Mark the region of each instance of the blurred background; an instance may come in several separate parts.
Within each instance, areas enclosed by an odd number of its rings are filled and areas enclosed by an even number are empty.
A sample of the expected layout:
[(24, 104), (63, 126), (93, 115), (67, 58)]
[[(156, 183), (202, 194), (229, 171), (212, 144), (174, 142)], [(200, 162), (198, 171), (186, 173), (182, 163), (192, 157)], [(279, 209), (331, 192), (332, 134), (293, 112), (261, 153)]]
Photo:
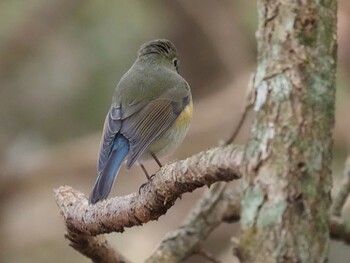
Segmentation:
[[(53, 189), (63, 185), (69, 185), (88, 195), (96, 179), (96, 160), (103, 122), (110, 105), (113, 91), (121, 76), (133, 64), (139, 46), (146, 41), (158, 38), (168, 38), (176, 44), (180, 58), (180, 72), (191, 85), (194, 99), (194, 118), (189, 134), (179, 150), (163, 162), (187, 157), (199, 151), (218, 145), (219, 141), (229, 137), (239, 118), (250, 74), (254, 72), (256, 52), (255, 32), (257, 25), (255, 1), (231, 0), (212, 1), (208, 0), (148, 1), (36, 0), (26, 1), (0, 1), (0, 237), (0, 262), (12, 263), (69, 262), (91, 262), (70, 247), (64, 237), (64, 226), (54, 200)], [(350, 4), (347, 0), (339, 0), (339, 41), (335, 139), (334, 156), (334, 188), (337, 188), (348, 146), (350, 127), (349, 112), (350, 48)], [(205, 189), (199, 189), (192, 193), (184, 195), (169, 211), (156, 222), (126, 230), (123, 234), (115, 233), (107, 236), (118, 250), (135, 262), (140, 262), (148, 256), (166, 233), (176, 228)], [(239, 225), (223, 225), (215, 231), (205, 243), (205, 247), (224, 262), (232, 260), (229, 239), (239, 230)], [(129, 171), (122, 169), (111, 195), (125, 195), (136, 191), (146, 179), (139, 167), (134, 167)], [(343, 263), (350, 255), (350, 248), (339, 242), (331, 242), (330, 263)], [(246, 141), (252, 116), (250, 115), (236, 141), (242, 144)], [(158, 168), (151, 162), (144, 164), (152, 173)], [(205, 262), (202, 258), (195, 256), (185, 262)], [(350, 220), (350, 212), (347, 208), (346, 215)]]

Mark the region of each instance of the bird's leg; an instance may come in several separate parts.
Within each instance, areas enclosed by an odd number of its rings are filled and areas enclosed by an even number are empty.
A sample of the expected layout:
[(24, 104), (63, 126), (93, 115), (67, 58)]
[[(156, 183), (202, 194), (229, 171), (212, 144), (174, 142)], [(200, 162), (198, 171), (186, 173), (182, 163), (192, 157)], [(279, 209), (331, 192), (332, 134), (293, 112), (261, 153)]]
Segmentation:
[(145, 167), (142, 163), (139, 163), (140, 166), (146, 176), (148, 181), (150, 180), (150, 177)]
[(162, 165), (161, 163), (154, 153), (150, 152), (152, 153), (150, 153), (153, 158), (161, 169)]
[(147, 182), (142, 184), (139, 189), (139, 195), (140, 193), (142, 188), (147, 185), (147, 183), (151, 180), (154, 175), (154, 174), (150, 176), (149, 175), (145, 167), (142, 163), (139, 163), (140, 166), (145, 174), (147, 178)]

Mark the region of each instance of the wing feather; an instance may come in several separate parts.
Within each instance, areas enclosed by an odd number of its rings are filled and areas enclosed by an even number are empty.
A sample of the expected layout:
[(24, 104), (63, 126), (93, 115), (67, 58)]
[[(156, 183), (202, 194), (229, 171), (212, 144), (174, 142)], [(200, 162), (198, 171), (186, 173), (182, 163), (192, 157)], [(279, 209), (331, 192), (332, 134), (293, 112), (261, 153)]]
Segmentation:
[[(150, 94), (154, 94), (148, 97), (143, 94), (140, 98), (143, 100), (137, 99), (127, 103), (123, 101), (120, 93), (122, 89), (117, 89), (114, 98), (114, 102), (107, 115), (105, 121), (102, 139), (100, 145), (98, 168), (98, 174), (103, 171), (109, 158), (115, 137), (119, 132), (125, 136), (130, 142), (130, 149), (127, 162), (127, 168), (130, 168), (141, 155), (146, 151), (147, 147), (159, 137), (166, 129), (172, 125), (178, 116), (188, 103), (190, 92), (187, 82), (181, 78), (180, 81), (177, 75), (176, 79), (170, 77), (165, 79), (168, 81), (163, 86), (169, 86), (176, 82), (172, 89), (153, 89)], [(155, 93), (159, 93), (157, 99), (151, 98)], [(129, 87), (128, 88), (138, 89), (135, 86)]]
[(105, 119), (103, 131), (103, 135), (100, 144), (99, 156), (98, 167), (98, 174), (100, 174), (103, 170), (104, 169), (110, 154), (113, 144), (114, 139), (121, 127), (120, 112), (120, 108), (112, 107), (111, 107)]
[(167, 100), (156, 100), (149, 103), (146, 107), (136, 114), (124, 120), (122, 125), (121, 132), (125, 137), (129, 139), (131, 145), (127, 163), (127, 168), (130, 168), (135, 162), (145, 151), (150, 144), (157, 138), (168, 128), (173, 124), (176, 119), (178, 115), (173, 109), (174, 102)]

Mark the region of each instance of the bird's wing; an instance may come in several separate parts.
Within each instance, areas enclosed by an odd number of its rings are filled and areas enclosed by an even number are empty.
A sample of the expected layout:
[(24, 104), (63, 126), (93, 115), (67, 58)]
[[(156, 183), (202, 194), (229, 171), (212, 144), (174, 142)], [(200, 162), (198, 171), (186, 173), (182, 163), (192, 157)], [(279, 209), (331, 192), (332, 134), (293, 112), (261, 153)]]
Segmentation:
[(188, 103), (190, 94), (184, 95), (180, 94), (182, 98), (175, 100), (171, 100), (167, 98), (169, 96), (164, 96), (148, 103), (143, 109), (123, 120), (123, 123), (121, 128), (121, 132), (130, 142), (130, 149), (127, 164), (127, 168), (130, 168), (151, 143), (167, 129), (172, 125), (178, 116)]
[(122, 122), (122, 120), (134, 114), (143, 108), (148, 102), (144, 102), (142, 103), (135, 103), (127, 107), (127, 111), (123, 111), (121, 105), (116, 104), (112, 105), (105, 119), (102, 138), (100, 145), (99, 155), (98, 168), (98, 173), (101, 173), (105, 167), (111, 152), (115, 138), (116, 134), (120, 131)]

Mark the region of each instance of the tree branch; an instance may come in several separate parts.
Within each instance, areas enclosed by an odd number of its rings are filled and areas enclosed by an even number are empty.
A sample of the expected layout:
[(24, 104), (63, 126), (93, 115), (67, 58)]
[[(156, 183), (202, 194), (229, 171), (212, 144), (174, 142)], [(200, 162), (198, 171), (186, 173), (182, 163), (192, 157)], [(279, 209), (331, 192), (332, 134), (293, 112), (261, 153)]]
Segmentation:
[[(164, 213), (182, 193), (193, 190), (205, 184), (209, 185), (216, 180), (232, 180), (241, 176), (239, 167), (242, 163), (243, 151), (241, 147), (229, 145), (224, 147), (215, 148), (195, 155), (185, 160), (168, 164), (161, 169), (150, 183), (143, 188), (140, 195), (134, 194), (123, 197), (116, 197), (105, 201), (93, 206), (88, 206), (87, 199), (85, 195), (67, 186), (55, 190), (56, 201), (61, 210), (67, 229), (66, 237), (71, 241), (70, 245), (77, 250), (97, 263), (117, 263), (130, 262), (113, 249), (103, 235), (92, 236), (113, 231), (123, 231), (124, 227), (131, 227), (157, 218)], [(179, 229), (167, 235), (153, 254), (145, 262), (180, 262), (199, 250), (202, 241), (223, 221), (230, 222), (238, 220), (240, 216), (240, 208), (243, 189), (240, 180), (229, 184), (216, 184), (207, 192), (203, 196), (189, 215), (184, 221)], [(330, 216), (330, 234), (332, 238), (342, 240), (349, 243), (350, 233), (341, 219)]]
[(242, 110), (241, 109), (241, 114), (240, 119), (232, 134), (230, 138), (226, 140), (226, 142), (222, 144), (225, 145), (232, 144), (237, 136), (242, 127), (247, 116), (249, 110), (253, 107), (255, 100), (255, 91), (254, 86), (255, 74), (251, 74), (246, 95), (245, 104)]
[(190, 192), (204, 185), (210, 185), (218, 181), (229, 181), (241, 177), (240, 167), (243, 159), (243, 148), (238, 146), (229, 145), (208, 150), (195, 155), (185, 160), (170, 163), (161, 168), (147, 185), (141, 189), (140, 195), (135, 193), (121, 197), (115, 197), (101, 202), (94, 205), (89, 205), (85, 195), (68, 186), (63, 186), (54, 190), (55, 194), (56, 202), (60, 209), (67, 228), (67, 238), (71, 241), (71, 245), (83, 254), (93, 259), (104, 253), (100, 250), (106, 250), (109, 255), (115, 255), (113, 259), (109, 261), (105, 260), (101, 261), (96, 260), (93, 262), (124, 262), (117, 259), (122, 257), (113, 251), (103, 237), (89, 237), (105, 233), (114, 232), (123, 232), (124, 228), (142, 224), (156, 219), (165, 213), (174, 203), (176, 199), (186, 192)]
[(320, 2), (315, 0), (308, 1), (278, 0), (272, 1), (258, 0), (257, 59), (257, 67), (254, 85), (256, 96), (254, 107), (255, 117), (245, 152), (244, 189), (241, 218), (242, 233), (237, 251), (242, 263), (284, 263), (291, 262), (306, 263), (315, 262), (324, 263), (328, 261), (329, 241), (329, 211), (331, 203), (330, 194), (332, 181), (331, 172), (334, 120), (336, 57), (337, 46), (336, 35), (337, 1), (332, 0)]
[(216, 259), (213, 255), (208, 252), (204, 250), (200, 250), (196, 253), (201, 256), (209, 262), (214, 263), (221, 263), (220, 261)]
[(332, 239), (345, 242), (345, 243), (350, 244), (350, 230), (349, 226), (347, 226), (343, 219), (339, 217), (331, 215), (329, 221), (330, 235)]
[(350, 154), (345, 161), (343, 175), (343, 179), (339, 189), (333, 201), (330, 211), (331, 214), (330, 219), (330, 232), (333, 239), (344, 241), (345, 243), (350, 244), (350, 228), (346, 224), (342, 218), (342, 211), (348, 197), (350, 193)]
[(181, 262), (193, 254), (200, 250), (201, 243), (207, 238), (210, 233), (224, 221), (230, 221), (230, 222), (239, 220), (240, 214), (240, 205), (242, 197), (242, 191), (241, 180), (227, 184), (223, 183), (216, 183), (209, 191), (205, 192), (191, 212), (178, 229), (167, 234), (153, 254), (145, 261), (146, 263), (157, 262), (170, 262), (172, 263)]
[(331, 213), (332, 215), (340, 217), (344, 205), (349, 195), (350, 191), (350, 156), (348, 156), (346, 161), (345, 163), (343, 175), (343, 180), (341, 184), (340, 188), (337, 194), (336, 194), (331, 207)]
[(70, 246), (71, 246), (78, 251), (89, 258), (95, 263), (130, 263), (130, 261), (125, 258), (117, 251), (113, 249), (107, 240), (104, 235), (94, 236), (84, 234), (80, 234), (72, 232), (73, 231), (68, 231), (65, 236), (66, 238), (70, 240)]

